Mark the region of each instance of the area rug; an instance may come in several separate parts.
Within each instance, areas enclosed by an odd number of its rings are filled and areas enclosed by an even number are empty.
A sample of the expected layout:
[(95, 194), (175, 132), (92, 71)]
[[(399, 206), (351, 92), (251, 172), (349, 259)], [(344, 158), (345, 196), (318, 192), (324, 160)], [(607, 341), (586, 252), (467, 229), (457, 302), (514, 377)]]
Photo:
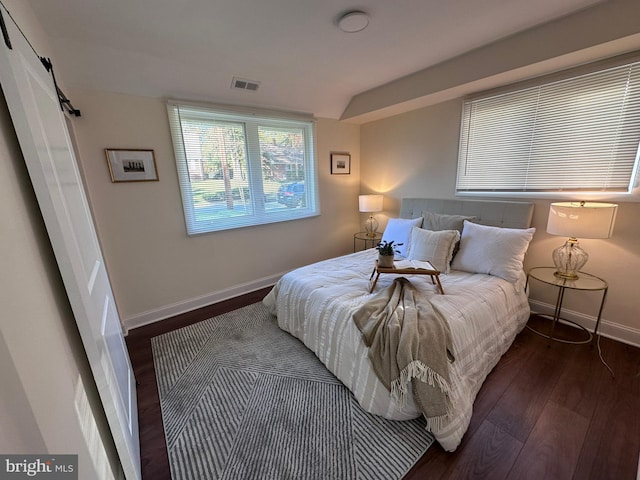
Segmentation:
[(401, 479), (435, 440), (426, 430), (424, 419), (400, 422), (387, 420), (364, 411), (346, 387), (330, 373), (311, 351), (295, 338), (278, 328), (277, 321), (262, 303), (257, 303), (154, 338), (152, 346), (169, 458), (173, 480), (218, 479), (296, 479)]

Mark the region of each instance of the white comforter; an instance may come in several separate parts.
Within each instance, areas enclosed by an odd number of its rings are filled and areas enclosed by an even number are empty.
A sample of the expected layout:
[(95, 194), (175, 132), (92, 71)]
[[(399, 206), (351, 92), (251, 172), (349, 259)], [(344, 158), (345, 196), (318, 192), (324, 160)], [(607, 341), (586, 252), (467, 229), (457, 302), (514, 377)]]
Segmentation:
[[(422, 413), (411, 399), (402, 411), (375, 375), (368, 357), (368, 351), (352, 318), (353, 313), (365, 302), (392, 283), (393, 275), (381, 275), (373, 293), (369, 294), (369, 279), (377, 253), (375, 248), (305, 266), (283, 276), (266, 298), (264, 302), (278, 319), (279, 326), (304, 342), (336, 377), (348, 387), (365, 410), (392, 420), (405, 420), (417, 417)], [(439, 294), (428, 275), (404, 275), (430, 299), (435, 311), (449, 322), (452, 335), (455, 361), (451, 366), (454, 414), (448, 423), (432, 432), (445, 450), (452, 451), (456, 449), (469, 425), (474, 400), (485, 378), (511, 344), (515, 336), (524, 326), (529, 316), (529, 308), (523, 281), (515, 285), (494, 276), (453, 271), (440, 277), (446, 295)]]

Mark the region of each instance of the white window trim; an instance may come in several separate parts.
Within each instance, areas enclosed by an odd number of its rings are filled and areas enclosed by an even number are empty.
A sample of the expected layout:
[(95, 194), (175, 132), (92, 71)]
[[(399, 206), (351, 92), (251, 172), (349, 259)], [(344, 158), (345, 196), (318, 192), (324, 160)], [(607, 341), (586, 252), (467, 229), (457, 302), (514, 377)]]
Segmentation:
[[(316, 144), (315, 119), (310, 115), (245, 107), (174, 100), (167, 100), (167, 108), (185, 219), (185, 223), (188, 235), (193, 235), (295, 220), (312, 217), (320, 215), (320, 204), (318, 196), (318, 180)], [(223, 220), (198, 221), (195, 214), (192, 189), (188, 171), (186, 156), (179, 117), (179, 108), (200, 110), (210, 112), (221, 117), (227, 116), (231, 119), (246, 118), (248, 122), (263, 120), (272, 124), (282, 123), (285, 127), (295, 125), (300, 126), (305, 131), (305, 193), (307, 200), (306, 207), (297, 209), (266, 212), (262, 211), (249, 215), (240, 216)], [(249, 176), (256, 175), (256, 165), (247, 158)], [(247, 144), (253, 140), (247, 137)]]
[(640, 61), (639, 57), (637, 52), (600, 62), (578, 67), (542, 77), (495, 89), (471, 95), (464, 99), (461, 123), (460, 146), (458, 164), (458, 172), (456, 176), (456, 196), (466, 197), (529, 198), (552, 199), (572, 199), (620, 201), (640, 202), (640, 149), (637, 150), (631, 178), (630, 192), (594, 191), (521, 191), (470, 191), (458, 190), (458, 184), (463, 153), (463, 128), (465, 128), (465, 106), (470, 102), (480, 99), (485, 99), (515, 92), (520, 92), (532, 87), (545, 85), (632, 63)]

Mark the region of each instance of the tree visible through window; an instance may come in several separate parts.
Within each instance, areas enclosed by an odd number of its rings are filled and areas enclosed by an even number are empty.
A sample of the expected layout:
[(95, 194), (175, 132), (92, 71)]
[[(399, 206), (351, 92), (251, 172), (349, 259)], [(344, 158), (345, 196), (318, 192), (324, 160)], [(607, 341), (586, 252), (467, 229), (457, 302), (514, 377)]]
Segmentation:
[(188, 232), (198, 233), (301, 218), (317, 214), (316, 183), (313, 153), (313, 123), (309, 120), (240, 113), (173, 104), (169, 104), (168, 108)]

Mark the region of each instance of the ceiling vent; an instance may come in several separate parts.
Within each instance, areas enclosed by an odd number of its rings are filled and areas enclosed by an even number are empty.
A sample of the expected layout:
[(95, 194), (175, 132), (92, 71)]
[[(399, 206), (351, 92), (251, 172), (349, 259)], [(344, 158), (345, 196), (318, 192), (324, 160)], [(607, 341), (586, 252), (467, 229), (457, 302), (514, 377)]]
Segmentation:
[(260, 82), (251, 80), (244, 79), (236, 77), (233, 77), (232, 82), (231, 88), (236, 89), (251, 91), (257, 91), (260, 85)]

